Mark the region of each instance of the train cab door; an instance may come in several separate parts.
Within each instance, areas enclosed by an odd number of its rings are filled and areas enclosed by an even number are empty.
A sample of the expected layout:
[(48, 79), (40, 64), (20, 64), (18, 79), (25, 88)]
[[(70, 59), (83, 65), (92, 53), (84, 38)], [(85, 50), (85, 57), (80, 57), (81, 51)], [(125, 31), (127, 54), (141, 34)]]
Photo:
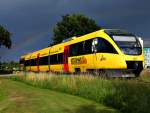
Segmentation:
[(40, 63), (40, 53), (38, 53), (37, 56), (37, 63), (36, 61), (37, 67), (37, 72), (41, 71), (40, 70), (40, 65), (39, 67)]
[(92, 40), (92, 51), (93, 55), (92, 53), (92, 58), (93, 62), (92, 60), (93, 68), (93, 69), (97, 69), (97, 49), (98, 39), (96, 38)]
[(119, 55), (117, 51), (111, 43), (107, 40), (103, 38), (97, 38), (96, 41), (96, 64), (95, 62), (96, 67), (100, 68), (101, 69), (114, 69), (121, 68), (122, 60), (121, 55)]
[(69, 56), (69, 46), (64, 46), (63, 60), (64, 70), (64, 72), (69, 72), (68, 58)]

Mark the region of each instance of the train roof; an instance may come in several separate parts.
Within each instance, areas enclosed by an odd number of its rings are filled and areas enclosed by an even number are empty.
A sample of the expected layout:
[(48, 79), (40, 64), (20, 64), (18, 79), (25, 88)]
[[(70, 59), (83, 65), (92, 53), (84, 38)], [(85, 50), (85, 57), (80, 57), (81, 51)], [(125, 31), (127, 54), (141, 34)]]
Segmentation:
[(91, 33), (90, 33), (77, 37), (76, 36), (63, 40), (62, 43), (57, 44), (50, 47), (44, 48), (40, 50), (30, 53), (29, 53), (25, 55), (21, 56), (21, 58), (29, 59), (36, 58), (38, 53), (40, 53), (40, 56), (45, 56), (49, 54), (49, 51), (51, 51), (50, 54), (56, 54), (62, 52), (63, 52), (64, 48), (63, 47), (64, 45), (68, 45), (82, 41), (86, 40), (91, 39), (92, 36), (93, 38), (97, 36), (98, 34), (103, 33), (104, 36), (104, 33), (106, 37), (106, 34), (122, 34), (124, 33), (126, 35), (132, 35), (132, 34), (127, 32), (123, 30), (117, 29), (102, 29)]

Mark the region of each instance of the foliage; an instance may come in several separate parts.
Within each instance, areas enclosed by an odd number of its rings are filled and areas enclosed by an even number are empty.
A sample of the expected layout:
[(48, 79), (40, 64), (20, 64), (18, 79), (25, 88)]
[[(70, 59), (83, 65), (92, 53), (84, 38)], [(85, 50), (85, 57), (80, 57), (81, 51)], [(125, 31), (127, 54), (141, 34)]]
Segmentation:
[(76, 36), (80, 36), (94, 31), (99, 30), (102, 28), (98, 26), (94, 20), (87, 17), (83, 15), (79, 14), (74, 14), (72, 15), (68, 15), (62, 16), (62, 20), (59, 22), (57, 24), (54, 28), (53, 30), (54, 34), (53, 40), (53, 44), (56, 44), (62, 42), (62, 40), (63, 40), (70, 37)]
[(146, 84), (139, 82), (136, 80), (123, 81), (115, 80), (109, 80), (101, 79), (100, 77), (88, 76), (75, 76), (69, 75), (71, 76), (61, 75), (62, 76), (56, 75), (40, 74), (34, 74), (30, 73), (29, 75), (27, 72), (26, 76), (17, 76), (12, 79), (22, 81), (28, 84), (38, 87), (50, 89), (67, 93), (74, 95), (80, 96), (86, 98), (91, 99), (95, 101), (114, 108), (119, 110), (120, 112), (125, 113), (149, 113), (150, 111), (150, 107), (149, 109), (150, 103), (150, 95), (149, 97), (150, 91), (150, 84)]
[(2, 45), (8, 48), (11, 48), (11, 38), (10, 40), (11, 33), (2, 26), (0, 24), (0, 48)]
[(19, 70), (19, 63), (17, 62), (11, 61), (9, 62), (0, 62), (0, 74), (7, 74), (11, 73), (16, 70)]
[(143, 70), (141, 74), (141, 80), (145, 82), (150, 82), (150, 69), (145, 69), (147, 70)]

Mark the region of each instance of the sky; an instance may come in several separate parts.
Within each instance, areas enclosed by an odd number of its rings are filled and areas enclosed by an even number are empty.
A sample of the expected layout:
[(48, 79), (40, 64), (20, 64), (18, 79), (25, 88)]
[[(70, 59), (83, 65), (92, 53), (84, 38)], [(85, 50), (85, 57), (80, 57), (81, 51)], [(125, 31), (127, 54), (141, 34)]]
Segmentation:
[(51, 41), (51, 39), (53, 36), (53, 28), (57, 22), (61, 20), (61, 16), (67, 14), (71, 14), (78, 13), (83, 14), (95, 20), (97, 24), (105, 28), (124, 29), (137, 35), (141, 37), (145, 40), (145, 44), (150, 45), (150, 7), (150, 0), (0, 0), (0, 24), (7, 28), (12, 34), (12, 48), (10, 49), (3, 47), (0, 48), (0, 53), (1, 61), (18, 61), (20, 56), (24, 54), (38, 50), (47, 47)]

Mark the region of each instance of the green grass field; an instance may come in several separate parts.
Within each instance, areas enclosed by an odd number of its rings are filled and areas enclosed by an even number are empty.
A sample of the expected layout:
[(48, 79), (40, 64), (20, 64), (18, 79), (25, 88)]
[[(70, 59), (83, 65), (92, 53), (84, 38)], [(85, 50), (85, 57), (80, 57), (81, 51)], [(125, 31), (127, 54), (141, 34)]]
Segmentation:
[(132, 80), (112, 80), (102, 79), (99, 77), (95, 76), (80, 76), (60, 75), (50, 75), (41, 73), (39, 74), (29, 73), (24, 76), (20, 76), (12, 77), (12, 80), (23, 82), (32, 86), (62, 92), (73, 95), (86, 98), (107, 106), (111, 107), (116, 109), (122, 113), (150, 113), (150, 83), (148, 82), (144, 82), (144, 81), (143, 77), (150, 77), (148, 71), (148, 74), (142, 73), (144, 74), (141, 80), (134, 79)]
[(85, 99), (79, 97), (66, 94), (53, 91), (46, 89), (42, 89), (33, 87), (20, 82), (14, 81), (13, 81), (9, 79), (0, 78), (0, 113), (117, 113), (117, 110), (105, 106), (101, 104), (99, 104), (93, 101)]

